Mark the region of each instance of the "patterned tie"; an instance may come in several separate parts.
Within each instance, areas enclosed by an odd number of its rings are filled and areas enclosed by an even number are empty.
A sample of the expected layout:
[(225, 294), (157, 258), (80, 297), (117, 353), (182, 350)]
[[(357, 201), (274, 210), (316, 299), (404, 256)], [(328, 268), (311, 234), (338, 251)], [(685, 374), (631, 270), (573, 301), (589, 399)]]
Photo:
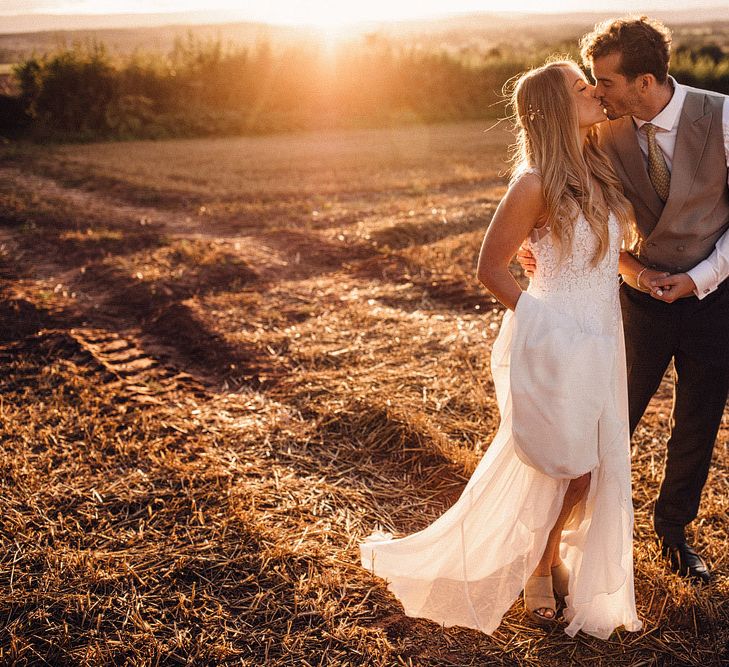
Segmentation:
[(656, 126), (650, 123), (646, 123), (642, 126), (647, 137), (648, 155), (648, 174), (656, 192), (664, 204), (668, 197), (670, 186), (670, 174), (663, 154), (656, 141)]

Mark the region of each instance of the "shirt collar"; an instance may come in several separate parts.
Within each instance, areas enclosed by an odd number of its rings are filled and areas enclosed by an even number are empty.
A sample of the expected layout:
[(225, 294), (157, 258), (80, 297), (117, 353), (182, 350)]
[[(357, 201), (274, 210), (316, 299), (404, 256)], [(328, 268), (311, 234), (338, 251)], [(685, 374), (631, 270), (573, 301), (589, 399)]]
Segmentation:
[(633, 116), (633, 120), (639, 130), (646, 122), (650, 122), (661, 130), (668, 131), (673, 129), (678, 125), (680, 114), (686, 95), (686, 88), (677, 82), (670, 74), (668, 78), (673, 87), (673, 94), (669, 102), (651, 121), (646, 121)]

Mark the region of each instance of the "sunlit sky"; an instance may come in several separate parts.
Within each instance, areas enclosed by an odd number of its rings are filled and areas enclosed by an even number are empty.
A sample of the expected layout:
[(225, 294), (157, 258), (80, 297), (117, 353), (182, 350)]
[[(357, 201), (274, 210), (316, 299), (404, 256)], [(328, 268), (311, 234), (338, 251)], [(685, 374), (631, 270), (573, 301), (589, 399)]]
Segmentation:
[[(384, 21), (426, 18), (464, 13), (485, 12), (578, 12), (603, 11), (612, 15), (632, 11), (650, 12), (687, 9), (687, 0), (644, 0), (638, 4), (629, 2), (604, 0), (499, 0), (429, 0), (301, 0), (65, 0), (0, 0), (0, 15), (23, 14), (74, 14), (167, 13), (218, 11), (230, 12), (231, 18), (280, 24), (295, 24), (337, 25), (367, 21)], [(702, 6), (720, 6), (724, 2), (701, 1)]]

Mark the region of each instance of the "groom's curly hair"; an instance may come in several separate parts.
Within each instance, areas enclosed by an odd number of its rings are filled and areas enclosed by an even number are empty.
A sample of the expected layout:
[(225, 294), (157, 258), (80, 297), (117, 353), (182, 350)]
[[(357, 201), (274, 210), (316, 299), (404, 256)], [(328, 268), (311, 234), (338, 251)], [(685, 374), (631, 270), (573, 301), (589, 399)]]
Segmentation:
[(670, 57), (671, 31), (659, 21), (643, 16), (630, 16), (623, 18), (606, 21), (595, 26), (594, 30), (583, 37), (580, 42), (582, 59), (585, 66), (590, 68), (595, 59), (615, 53), (620, 53), (620, 73), (630, 80), (634, 80), (638, 75), (651, 73), (661, 85), (666, 81)]

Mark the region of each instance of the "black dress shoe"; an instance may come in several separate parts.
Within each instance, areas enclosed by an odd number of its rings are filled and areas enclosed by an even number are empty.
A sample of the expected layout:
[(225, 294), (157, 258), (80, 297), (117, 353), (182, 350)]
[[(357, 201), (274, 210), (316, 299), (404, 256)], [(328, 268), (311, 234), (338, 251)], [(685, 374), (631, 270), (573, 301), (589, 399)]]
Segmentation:
[(685, 541), (674, 544), (662, 543), (662, 555), (668, 559), (670, 564), (671, 570), (696, 582), (704, 584), (709, 583), (711, 577), (709, 568), (703, 558), (690, 546)]

